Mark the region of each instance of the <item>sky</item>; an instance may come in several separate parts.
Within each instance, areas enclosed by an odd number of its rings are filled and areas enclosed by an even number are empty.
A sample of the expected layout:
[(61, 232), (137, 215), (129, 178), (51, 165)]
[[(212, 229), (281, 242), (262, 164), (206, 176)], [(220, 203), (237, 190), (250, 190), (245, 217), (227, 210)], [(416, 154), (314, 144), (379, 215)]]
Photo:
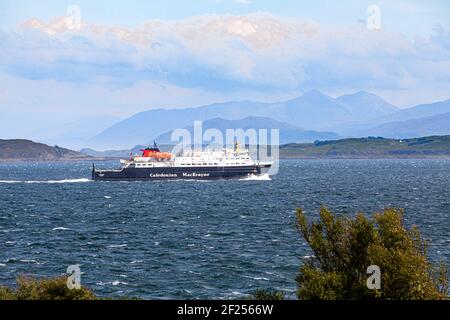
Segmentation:
[(138, 112), (154, 108), (181, 108), (233, 100), (279, 101), (295, 97), (315, 88), (333, 97), (365, 89), (402, 108), (450, 98), (450, 7), (445, 0), (416, 1), (388, 0), (301, 1), (241, 0), (167, 0), (163, 1), (125, 0), (74, 1), (62, 0), (1, 0), (0, 8), (0, 137), (17, 129), (12, 123), (17, 119), (29, 119), (25, 126), (30, 132), (48, 124), (43, 119), (71, 122), (86, 117), (105, 115), (124, 118)]

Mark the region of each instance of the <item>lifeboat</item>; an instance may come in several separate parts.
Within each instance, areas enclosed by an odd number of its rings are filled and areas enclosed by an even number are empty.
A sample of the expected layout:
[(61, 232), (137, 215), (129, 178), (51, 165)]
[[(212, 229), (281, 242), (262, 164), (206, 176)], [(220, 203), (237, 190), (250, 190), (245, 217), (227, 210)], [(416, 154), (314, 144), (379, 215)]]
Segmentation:
[(142, 149), (142, 156), (140, 157), (149, 158), (153, 158), (157, 160), (169, 160), (172, 158), (172, 154), (168, 152), (161, 152), (155, 143), (154, 147), (152, 148), (150, 148)]

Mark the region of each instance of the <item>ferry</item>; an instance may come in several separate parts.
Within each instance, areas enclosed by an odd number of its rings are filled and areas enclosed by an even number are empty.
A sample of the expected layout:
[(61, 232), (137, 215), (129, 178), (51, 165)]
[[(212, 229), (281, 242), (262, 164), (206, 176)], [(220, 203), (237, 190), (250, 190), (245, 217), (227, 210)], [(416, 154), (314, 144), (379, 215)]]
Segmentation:
[(248, 149), (241, 149), (238, 143), (235, 143), (234, 148), (224, 148), (220, 151), (188, 151), (176, 156), (168, 152), (161, 152), (156, 143), (153, 148), (148, 148), (141, 150), (142, 154), (139, 156), (133, 156), (127, 160), (120, 160), (122, 167), (116, 170), (103, 170), (97, 169), (93, 164), (92, 171), (92, 180), (118, 181), (122, 180), (139, 181), (146, 180), (189, 179), (193, 180), (222, 179), (242, 178), (267, 174), (272, 165), (272, 162), (265, 162), (252, 159)]

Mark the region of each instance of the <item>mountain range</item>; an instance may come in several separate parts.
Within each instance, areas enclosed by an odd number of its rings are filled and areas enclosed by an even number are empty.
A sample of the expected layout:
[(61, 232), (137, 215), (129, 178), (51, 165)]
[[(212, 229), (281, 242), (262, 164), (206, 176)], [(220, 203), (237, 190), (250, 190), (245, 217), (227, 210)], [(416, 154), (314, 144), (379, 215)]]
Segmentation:
[[(163, 133), (178, 128), (183, 128), (192, 124), (197, 120), (203, 121), (218, 118), (226, 120), (239, 120), (250, 117), (257, 117), (270, 118), (305, 130), (324, 131), (329, 132), (341, 124), (345, 123), (360, 122), (393, 114), (400, 109), (373, 94), (361, 91), (351, 95), (342, 96), (335, 99), (316, 90), (312, 90), (297, 98), (281, 102), (269, 103), (245, 101), (213, 104), (194, 108), (178, 109), (161, 109), (151, 110), (139, 113), (112, 126), (93, 138), (89, 142), (90, 146), (105, 148), (125, 148), (138, 144), (144, 144), (158, 137)], [(304, 142), (312, 140), (307, 139), (296, 142)]]
[[(202, 122), (202, 128), (203, 132), (212, 129), (219, 130), (225, 142), (227, 130), (231, 129), (232, 130), (242, 129), (244, 132), (250, 129), (254, 129), (257, 131), (261, 129), (267, 129), (267, 140), (270, 144), (271, 138), (271, 129), (279, 129), (279, 144), (288, 143), (294, 141), (312, 142), (318, 140), (329, 140), (338, 139), (340, 136), (332, 132), (317, 131), (311, 130), (305, 130), (285, 122), (281, 122), (267, 117), (255, 117), (253, 116), (238, 120), (228, 120), (220, 118), (215, 118)], [(161, 144), (172, 144), (176, 143), (171, 138), (173, 131), (171, 130), (156, 137), (155, 141)], [(194, 126), (186, 126), (184, 128), (189, 132), (193, 144)], [(232, 140), (230, 144), (234, 143)]]
[(58, 126), (45, 129), (46, 137), (41, 139), (39, 134), (33, 135), (38, 141), (51, 144), (58, 144), (78, 149), (85, 148), (93, 148), (98, 150), (119, 149), (127, 150), (137, 145), (147, 145), (155, 140), (160, 143), (169, 143), (171, 131), (178, 128), (192, 129), (194, 121), (204, 121), (203, 129), (216, 128), (223, 131), (227, 128), (235, 129), (262, 128), (280, 128), (281, 143), (296, 142), (298, 143), (352, 137), (382, 136), (392, 138), (409, 138), (421, 136), (450, 134), (449, 118), (450, 110), (450, 100), (419, 105), (404, 109), (400, 109), (372, 93), (362, 91), (333, 98), (316, 90), (312, 90), (294, 99), (273, 103), (245, 101), (219, 103), (182, 109), (153, 109), (135, 114), (128, 118), (120, 120), (109, 116), (99, 116), (68, 123), (59, 122)]
[(368, 136), (382, 136), (388, 138), (411, 138), (424, 136), (445, 135), (450, 132), (450, 112), (442, 114), (438, 114), (433, 116), (412, 119), (404, 121), (397, 121), (385, 123), (363, 131), (362, 130), (361, 135)]
[(445, 135), (450, 134), (450, 100), (443, 101), (429, 104), (422, 104), (410, 108), (402, 109), (392, 114), (374, 119), (365, 122), (355, 123), (337, 131), (344, 136), (360, 137), (367, 136), (380, 136), (392, 138), (408, 138), (425, 136), (430, 135)]

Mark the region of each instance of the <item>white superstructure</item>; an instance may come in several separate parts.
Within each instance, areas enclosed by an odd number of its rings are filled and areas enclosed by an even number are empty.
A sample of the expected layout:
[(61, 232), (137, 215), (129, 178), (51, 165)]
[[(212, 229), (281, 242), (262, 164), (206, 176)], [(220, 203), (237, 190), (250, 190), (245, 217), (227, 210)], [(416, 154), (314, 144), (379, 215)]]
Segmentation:
[(157, 159), (153, 157), (143, 156), (135, 156), (128, 160), (121, 160), (121, 163), (126, 167), (133, 165), (137, 168), (162, 167), (219, 167), (246, 166), (252, 166), (260, 164), (260, 161), (254, 160), (251, 157), (248, 149), (240, 149), (238, 145), (233, 149), (229, 148), (225, 148), (221, 151), (186, 151), (177, 156), (172, 156), (171, 158)]

